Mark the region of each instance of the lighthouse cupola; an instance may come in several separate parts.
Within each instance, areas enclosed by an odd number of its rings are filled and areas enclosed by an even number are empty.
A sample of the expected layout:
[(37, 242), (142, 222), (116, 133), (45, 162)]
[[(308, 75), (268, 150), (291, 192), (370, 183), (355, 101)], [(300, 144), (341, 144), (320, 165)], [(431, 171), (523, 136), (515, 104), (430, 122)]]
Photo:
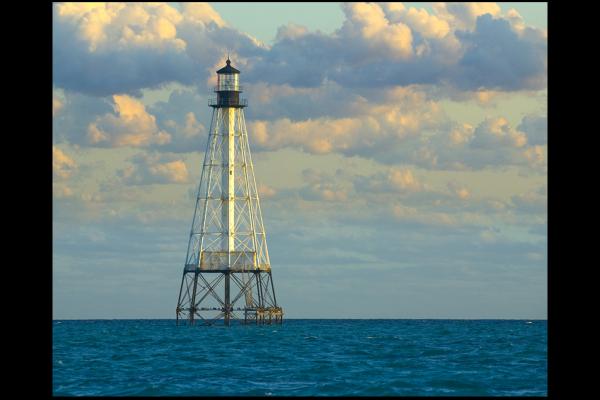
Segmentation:
[(225, 66), (217, 71), (217, 85), (215, 89), (217, 96), (216, 101), (212, 98), (209, 104), (214, 107), (233, 107), (240, 108), (247, 105), (246, 99), (240, 99), (239, 95), (243, 88), (239, 84), (239, 77), (240, 71), (237, 69), (231, 66), (231, 62), (228, 58)]

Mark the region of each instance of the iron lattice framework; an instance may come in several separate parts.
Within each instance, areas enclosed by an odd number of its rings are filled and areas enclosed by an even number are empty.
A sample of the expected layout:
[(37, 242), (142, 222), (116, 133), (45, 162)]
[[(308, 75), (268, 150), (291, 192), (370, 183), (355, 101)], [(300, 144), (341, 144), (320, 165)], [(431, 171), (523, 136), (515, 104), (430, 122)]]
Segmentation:
[(240, 88), (228, 82), (224, 90), (215, 89), (218, 94), (217, 101), (208, 101), (213, 108), (211, 124), (198, 192), (176, 312), (177, 323), (186, 322), (192, 325), (199, 321), (209, 325), (221, 320), (228, 326), (233, 319), (248, 323), (261, 323), (282, 322), (283, 313), (276, 300), (259, 198), (250, 151), (243, 109), (246, 104), (244, 100), (239, 100)]

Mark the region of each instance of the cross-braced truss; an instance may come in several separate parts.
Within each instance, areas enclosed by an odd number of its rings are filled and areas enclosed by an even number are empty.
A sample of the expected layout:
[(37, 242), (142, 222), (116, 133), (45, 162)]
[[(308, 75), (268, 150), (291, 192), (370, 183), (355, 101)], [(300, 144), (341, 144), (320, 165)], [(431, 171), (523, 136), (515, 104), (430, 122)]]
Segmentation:
[(281, 322), (283, 313), (276, 301), (264, 228), (257, 187), (250, 153), (243, 108), (224, 107), (214, 109), (196, 202), (177, 308), (177, 322), (186, 321), (191, 324), (201, 321), (207, 325), (223, 319), (227, 325), (232, 320), (261, 323), (274, 321)]

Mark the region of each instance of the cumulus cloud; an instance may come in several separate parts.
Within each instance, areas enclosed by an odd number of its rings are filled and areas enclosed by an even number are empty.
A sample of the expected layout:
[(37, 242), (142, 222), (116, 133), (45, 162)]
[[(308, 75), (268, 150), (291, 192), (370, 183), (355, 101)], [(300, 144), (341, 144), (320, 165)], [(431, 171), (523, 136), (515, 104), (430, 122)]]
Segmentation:
[(358, 155), (374, 157), (387, 150), (395, 150), (397, 145), (408, 138), (418, 136), (425, 131), (440, 127), (440, 124), (445, 123), (446, 118), (437, 103), (429, 100), (424, 94), (406, 89), (395, 93), (394, 101), (387, 105), (369, 105), (358, 101), (354, 107), (356, 111), (353, 117), (336, 118), (326, 117), (296, 121), (286, 118), (277, 119), (273, 121), (263, 120), (248, 121), (248, 131), (254, 147), (264, 150), (275, 150), (288, 147), (296, 147), (313, 154), (325, 154), (336, 152), (348, 155)]
[(143, 88), (158, 87), (166, 83), (201, 84), (214, 75), (214, 59), (224, 56), (223, 48), (229, 48), (236, 54), (236, 64), (241, 65), (247, 83), (288, 84), (294, 87), (317, 87), (330, 80), (346, 87), (383, 87), (392, 85), (441, 84), (467, 89), (512, 90), (539, 88), (546, 84), (546, 37), (542, 31), (522, 26), (522, 22), (513, 11), (501, 16), (499, 6), (494, 3), (453, 3), (436, 5), (432, 14), (423, 9), (405, 6), (400, 3), (349, 3), (341, 5), (345, 18), (341, 27), (332, 33), (311, 32), (307, 28), (292, 24), (280, 28), (273, 46), (268, 47), (250, 36), (229, 26), (208, 3), (183, 3), (181, 11), (167, 4), (147, 3), (102, 3), (85, 5), (63, 3), (54, 5), (54, 81), (60, 87), (96, 95), (131, 94)]
[(207, 107), (206, 100), (200, 94), (193, 90), (187, 89), (176, 89), (170, 95), (168, 100), (158, 102), (148, 107), (148, 112), (155, 116), (157, 125), (170, 134), (171, 140), (166, 143), (155, 143), (150, 147), (157, 151), (178, 153), (193, 152), (204, 152), (207, 140), (210, 118), (209, 108)]
[[(277, 40), (269, 51), (249, 65), (247, 76), (251, 82), (266, 81), (278, 84), (288, 83), (293, 86), (316, 87), (327, 81), (334, 81), (343, 86), (355, 88), (418, 84), (446, 85), (464, 90), (506, 90), (539, 89), (545, 85), (546, 63), (546, 39), (541, 30), (526, 28), (527, 34), (517, 34), (510, 21), (500, 14), (500, 7), (494, 3), (475, 3), (442, 5), (435, 8), (435, 14), (430, 14), (424, 9), (408, 8), (399, 3), (351, 3), (342, 5), (346, 18), (342, 26), (330, 35), (315, 33), (293, 26), (281, 29)], [(314, 60), (325, 60), (315, 64)]]
[(223, 53), (225, 47), (236, 49), (240, 48), (242, 53), (255, 54), (261, 47), (260, 43), (251, 37), (227, 26), (220, 16), (207, 3), (184, 3), (182, 12), (167, 3), (59, 3), (54, 5), (53, 32), (53, 79), (55, 84), (64, 89), (105, 96), (120, 93), (132, 94), (141, 89), (159, 87), (169, 82), (188, 84), (203, 81), (208, 75), (206, 68), (212, 65), (214, 55)]
[(68, 186), (63, 184), (63, 185), (54, 184), (53, 187), (53, 198), (58, 199), (70, 198), (70, 197), (74, 196), (74, 193), (72, 189)]
[(188, 112), (185, 117), (185, 121), (181, 124), (176, 122), (175, 120), (169, 119), (164, 122), (165, 127), (171, 132), (175, 132), (171, 136), (172, 139), (165, 145), (159, 143), (158, 145), (163, 151), (182, 152), (203, 151), (204, 139), (207, 135), (207, 130), (204, 125), (197, 120), (195, 114), (192, 112)]
[(64, 105), (61, 100), (55, 97), (53, 98), (52, 107), (52, 113), (54, 117), (61, 109), (62, 109)]
[(59, 147), (53, 146), (52, 150), (53, 154), (53, 174), (55, 179), (67, 179), (72, 176), (72, 175), (77, 168), (76, 162), (70, 157), (63, 152)]
[(338, 202), (344, 202), (348, 200), (348, 196), (352, 186), (347, 181), (343, 181), (339, 178), (344, 177), (344, 171), (337, 169), (334, 175), (321, 171), (310, 168), (301, 171), (305, 185), (298, 190), (301, 197), (306, 200), (313, 201)]
[(546, 160), (546, 146), (530, 145), (526, 134), (510, 125), (507, 119), (503, 117), (491, 117), (485, 119), (475, 128), (468, 124), (458, 124), (450, 121), (442, 131), (418, 140), (409, 139), (400, 149), (398, 156), (413, 163), (418, 166), (429, 169), (464, 170), (472, 170), (512, 165), (541, 169), (545, 168)]
[(126, 95), (115, 95), (112, 97), (114, 104), (114, 113), (109, 113), (99, 117), (87, 127), (87, 136), (89, 144), (97, 146), (118, 147), (128, 146), (135, 147), (140, 147), (147, 146), (154, 143), (161, 144), (167, 143), (171, 141), (171, 135), (165, 131), (158, 128), (155, 117), (147, 112), (144, 105), (138, 100)]
[(130, 159), (132, 165), (118, 171), (117, 174), (124, 184), (131, 185), (165, 184), (174, 183), (187, 183), (189, 180), (189, 174), (185, 162), (174, 155), (146, 154), (140, 154)]
[(532, 145), (543, 145), (547, 144), (548, 129), (547, 116), (530, 115), (524, 117), (521, 123), (517, 128), (526, 134), (528, 143)]
[(466, 200), (470, 198), (471, 195), (470, 192), (465, 186), (453, 181), (449, 182), (448, 182), (447, 186), (451, 193), (453, 195), (462, 200)]
[(466, 49), (454, 72), (455, 77), (454, 81), (459, 88), (472, 90), (484, 88), (509, 90), (530, 89), (540, 89), (546, 86), (547, 74), (547, 40), (541, 36), (537, 37), (521, 37), (512, 29), (509, 21), (501, 18), (494, 19), (489, 13), (477, 18), (476, 28), (473, 32), (467, 31), (457, 31), (456, 35), (462, 42)]
[(460, 3), (456, 2), (452, 3), (447, 2), (445, 3), (439, 2), (441, 3), (434, 3), (433, 8), (437, 15), (443, 20), (447, 22), (456, 29), (465, 30), (465, 29), (469, 30), (473, 28), (479, 16), (487, 14), (497, 17), (500, 16), (501, 10), (500, 6), (498, 4), (490, 2), (466, 2)]
[(381, 3), (381, 6), (390, 22), (394, 23), (399, 22), (403, 22), (416, 32), (426, 38), (443, 38), (449, 34), (451, 29), (448, 21), (438, 16), (429, 14), (426, 9), (418, 9), (414, 7), (407, 8), (403, 3)]
[(413, 54), (413, 41), (411, 28), (401, 22), (395, 23), (390, 23), (382, 9), (378, 4), (372, 3), (343, 3), (342, 8), (346, 16), (346, 20), (337, 34), (347, 40), (353, 40), (355, 44), (355, 49), (359, 49), (363, 56), (369, 56), (380, 57), (386, 53), (388, 59), (398, 59), (398, 60), (410, 58)]
[(501, 147), (512, 147), (521, 148), (527, 144), (527, 138), (525, 134), (513, 128), (511, 128), (507, 119), (502, 117), (496, 118), (488, 118), (478, 126), (470, 143), (470, 146), (474, 148), (491, 149), (497, 149)]

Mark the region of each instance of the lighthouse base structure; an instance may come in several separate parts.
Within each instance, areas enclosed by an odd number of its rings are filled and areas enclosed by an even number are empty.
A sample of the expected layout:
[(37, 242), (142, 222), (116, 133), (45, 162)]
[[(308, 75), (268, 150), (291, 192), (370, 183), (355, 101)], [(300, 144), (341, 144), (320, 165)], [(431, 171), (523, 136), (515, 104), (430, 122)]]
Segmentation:
[(264, 324), (283, 323), (283, 311), (281, 307), (276, 306), (276, 302), (271, 272), (258, 270), (254, 271), (213, 270), (205, 271), (196, 271), (185, 271), (183, 277), (180, 298), (182, 299), (177, 309), (177, 324), (194, 324), (212, 325), (221, 322), (228, 326), (233, 323), (244, 324)]

